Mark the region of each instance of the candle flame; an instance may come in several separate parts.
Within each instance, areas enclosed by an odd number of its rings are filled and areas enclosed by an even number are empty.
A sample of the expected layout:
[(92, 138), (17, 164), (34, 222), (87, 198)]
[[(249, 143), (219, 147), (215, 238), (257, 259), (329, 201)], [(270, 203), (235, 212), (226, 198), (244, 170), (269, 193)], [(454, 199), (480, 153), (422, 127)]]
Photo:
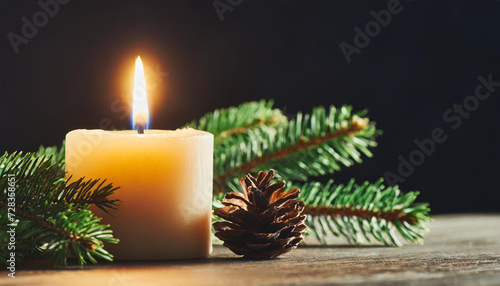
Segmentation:
[(132, 125), (134, 130), (142, 131), (149, 128), (149, 114), (147, 96), (145, 80), (143, 64), (142, 63), (140, 56), (136, 59), (135, 72), (134, 83), (132, 113)]

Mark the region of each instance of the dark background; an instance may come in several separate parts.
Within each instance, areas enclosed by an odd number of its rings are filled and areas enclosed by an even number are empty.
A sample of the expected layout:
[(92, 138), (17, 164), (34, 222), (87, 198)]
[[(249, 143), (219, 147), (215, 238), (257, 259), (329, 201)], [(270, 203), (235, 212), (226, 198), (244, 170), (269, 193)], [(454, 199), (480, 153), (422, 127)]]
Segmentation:
[(224, 13), (221, 21), (211, 1), (72, 1), (59, 7), (59, 12), (15, 53), (6, 35), (10, 32), (22, 35), (22, 16), (31, 19), (41, 8), (36, 1), (0, 1), (0, 123), (0, 150), (11, 152), (15, 150), (34, 151), (41, 145), (59, 145), (68, 131), (80, 128), (99, 128), (103, 120), (109, 120), (118, 129), (130, 128), (125, 96), (129, 96), (135, 57), (141, 56), (155, 88), (150, 91), (152, 114), (151, 129), (173, 129), (214, 109), (263, 98), (273, 98), (277, 107), (284, 108), (288, 114), (310, 110), (313, 106), (351, 104), (357, 109), (368, 109), (370, 116), (384, 132), (374, 153), (374, 157), (333, 176), (341, 183), (354, 176), (360, 180), (375, 180), (388, 171), (397, 173), (399, 155), (407, 158), (416, 147), (414, 140), (429, 138), (434, 127), (443, 128), (448, 137), (401, 186), (404, 191), (421, 190), (420, 201), (430, 201), (433, 213), (466, 212), (498, 212), (500, 199), (499, 177), (500, 171), (500, 130), (499, 125), (500, 87), (454, 131), (443, 119), (444, 112), (474, 93), (480, 75), (500, 81), (500, 1), (401, 1), (402, 12), (392, 16), (390, 23), (358, 54), (353, 54), (349, 65), (338, 46), (342, 41), (352, 45), (356, 26), (362, 29), (373, 18), (369, 11), (386, 9), (388, 1), (244, 1)]

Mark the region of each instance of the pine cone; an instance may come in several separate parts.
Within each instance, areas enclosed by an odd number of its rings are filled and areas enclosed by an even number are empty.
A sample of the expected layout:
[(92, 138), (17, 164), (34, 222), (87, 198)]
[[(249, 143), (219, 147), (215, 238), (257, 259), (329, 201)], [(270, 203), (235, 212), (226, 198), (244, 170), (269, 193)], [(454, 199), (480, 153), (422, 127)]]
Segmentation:
[(226, 194), (222, 202), (226, 206), (213, 210), (216, 215), (226, 220), (213, 223), (216, 232), (215, 236), (224, 241), (224, 245), (238, 255), (242, 255), (246, 258), (255, 258), (259, 259), (274, 258), (291, 250), (297, 246), (303, 238), (303, 234), (307, 228), (304, 223), (305, 217), (302, 213), (305, 207), (304, 202), (294, 199), (299, 196), (300, 190), (295, 188), (284, 193), (285, 182), (283, 181), (270, 185), (270, 181), (274, 178), (274, 171), (270, 169), (269, 173), (259, 172), (257, 180), (249, 174), (239, 180), (244, 193), (232, 192)]

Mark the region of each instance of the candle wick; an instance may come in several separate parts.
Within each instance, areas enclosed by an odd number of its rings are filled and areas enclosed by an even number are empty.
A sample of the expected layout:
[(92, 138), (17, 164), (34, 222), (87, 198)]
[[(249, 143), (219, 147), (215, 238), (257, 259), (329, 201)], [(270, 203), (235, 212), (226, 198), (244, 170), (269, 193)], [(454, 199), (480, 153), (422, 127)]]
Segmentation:
[(145, 125), (143, 124), (137, 123), (136, 125), (136, 129), (139, 135), (140, 134), (144, 134)]

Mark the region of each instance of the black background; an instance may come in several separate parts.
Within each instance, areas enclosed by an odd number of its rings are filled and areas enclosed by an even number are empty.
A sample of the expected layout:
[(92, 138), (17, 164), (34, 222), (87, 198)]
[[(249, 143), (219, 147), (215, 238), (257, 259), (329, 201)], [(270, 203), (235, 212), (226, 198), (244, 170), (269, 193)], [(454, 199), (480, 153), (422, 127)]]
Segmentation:
[(22, 16), (31, 19), (41, 8), (36, 1), (0, 1), (0, 45), (1, 49), (0, 76), (0, 150), (11, 152), (15, 150), (34, 151), (41, 145), (59, 145), (68, 131), (80, 128), (99, 128), (103, 120), (109, 120), (118, 129), (130, 129), (128, 111), (115, 110), (127, 105), (135, 57), (141, 55), (146, 69), (150, 69), (155, 88), (150, 91), (153, 129), (173, 129), (214, 109), (263, 98), (274, 99), (276, 107), (285, 108), (287, 114), (311, 110), (312, 106), (350, 104), (356, 109), (368, 109), (370, 116), (384, 132), (372, 157), (333, 176), (341, 183), (354, 176), (360, 180), (375, 180), (388, 171), (397, 173), (400, 155), (406, 158), (416, 147), (414, 140), (429, 138), (434, 128), (442, 128), (448, 137), (400, 186), (406, 191), (421, 190), (420, 201), (430, 201), (433, 213), (466, 212), (498, 212), (500, 200), (498, 177), (500, 173), (500, 130), (499, 125), (500, 87), (454, 130), (443, 118), (444, 112), (474, 93), (479, 77), (491, 74), (494, 80), (500, 81), (500, 1), (402, 1), (402, 12), (392, 16), (391, 21), (348, 64), (338, 45), (342, 42), (354, 45), (355, 27), (363, 28), (373, 18), (369, 11), (386, 9), (388, 1), (244, 1), (224, 13), (221, 21), (211, 1), (72, 1), (59, 7), (59, 12), (15, 53), (6, 35), (11, 32), (22, 36)]

